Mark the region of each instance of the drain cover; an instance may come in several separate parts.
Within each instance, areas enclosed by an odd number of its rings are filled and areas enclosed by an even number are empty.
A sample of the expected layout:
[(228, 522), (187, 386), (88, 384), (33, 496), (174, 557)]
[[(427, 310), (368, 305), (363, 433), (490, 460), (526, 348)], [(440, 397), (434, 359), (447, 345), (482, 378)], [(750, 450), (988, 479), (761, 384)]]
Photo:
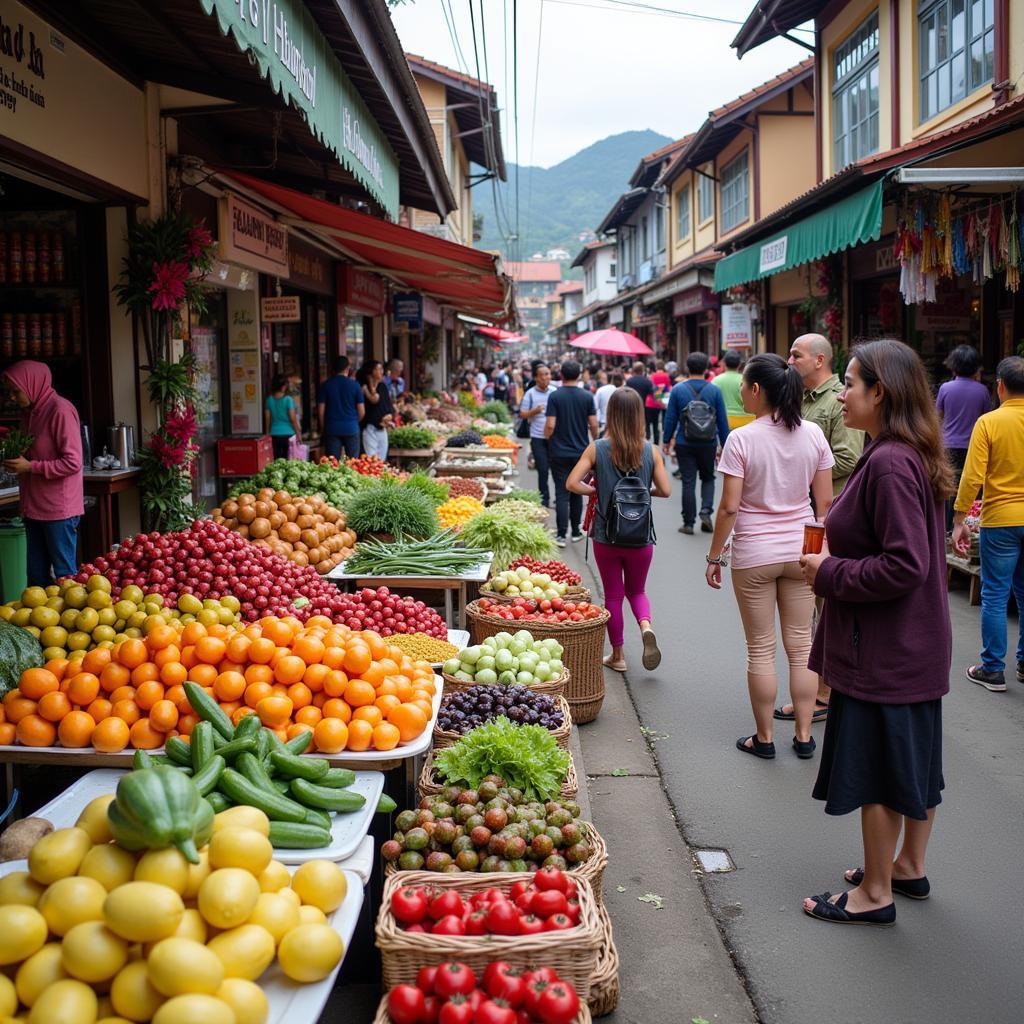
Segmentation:
[(727, 851), (722, 849), (697, 849), (693, 851), (704, 873), (721, 873), (735, 871), (735, 865)]

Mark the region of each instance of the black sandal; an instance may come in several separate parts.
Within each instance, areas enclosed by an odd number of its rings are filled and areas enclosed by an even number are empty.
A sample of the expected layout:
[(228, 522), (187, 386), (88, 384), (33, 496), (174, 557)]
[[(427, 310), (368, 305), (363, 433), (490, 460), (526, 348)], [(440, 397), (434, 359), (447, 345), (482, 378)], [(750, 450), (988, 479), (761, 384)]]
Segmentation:
[[(827, 717), (828, 709), (828, 702), (824, 702), (816, 698), (815, 705), (815, 709), (812, 715), (812, 723), (824, 721)], [(773, 716), (776, 720), (789, 721), (795, 721), (795, 713), (787, 713), (783, 711), (782, 707), (774, 708)]]
[(816, 740), (812, 737), (807, 741), (800, 741), (794, 736), (792, 743), (793, 748), (799, 759), (811, 759), (814, 755), (816, 747)]
[[(927, 875), (917, 879), (892, 879), (891, 886), (893, 892), (911, 899), (922, 901), (928, 899), (930, 895), (930, 885)], [(865, 876), (862, 867), (849, 872), (849, 877), (844, 880), (854, 885), (859, 885)]]
[(810, 897), (814, 902), (813, 909), (802, 908), (808, 916), (830, 923), (871, 925), (883, 927), (893, 927), (897, 918), (894, 903), (878, 909), (860, 912), (850, 912), (845, 909), (848, 896), (847, 892), (840, 894), (835, 902), (830, 902), (831, 893), (825, 893)]
[[(742, 737), (735, 742), (738, 749), (748, 754), (764, 759), (774, 759), (776, 755), (774, 742), (761, 742), (754, 733), (754, 735)], [(748, 739), (751, 743), (751, 746), (747, 746)]]

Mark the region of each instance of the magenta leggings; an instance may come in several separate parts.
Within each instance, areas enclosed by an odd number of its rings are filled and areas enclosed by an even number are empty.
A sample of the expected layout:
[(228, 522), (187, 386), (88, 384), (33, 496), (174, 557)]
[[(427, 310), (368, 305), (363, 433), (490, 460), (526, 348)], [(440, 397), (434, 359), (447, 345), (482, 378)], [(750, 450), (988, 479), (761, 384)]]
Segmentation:
[(607, 627), (610, 642), (613, 647), (622, 646), (624, 642), (623, 598), (628, 598), (632, 611), (638, 622), (651, 619), (650, 604), (645, 591), (646, 580), (653, 556), (654, 545), (638, 548), (628, 548), (594, 542), (593, 547), (604, 591), (605, 603), (610, 615)]

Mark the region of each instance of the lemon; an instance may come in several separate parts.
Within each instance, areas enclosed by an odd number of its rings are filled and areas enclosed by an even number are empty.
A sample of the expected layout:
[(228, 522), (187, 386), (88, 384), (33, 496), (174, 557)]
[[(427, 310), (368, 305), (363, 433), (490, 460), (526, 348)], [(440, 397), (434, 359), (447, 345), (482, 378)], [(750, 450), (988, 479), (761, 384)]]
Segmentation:
[(92, 574), (88, 579), (86, 583), (86, 588), (88, 592), (102, 591), (109, 594), (112, 589), (110, 581), (105, 577), (99, 574)]
[(341, 905), (347, 895), (347, 882), (343, 871), (334, 862), (319, 859), (306, 862), (299, 867), (292, 879), (292, 888), (299, 896), (302, 903), (316, 906), (326, 914), (333, 912)]
[(126, 620), (137, 611), (137, 607), (135, 603), (124, 599), (123, 597), (114, 605), (113, 609), (118, 619)]
[(206, 944), (208, 928), (205, 921), (199, 911), (195, 907), (186, 909), (175, 935), (177, 937), (188, 938), (200, 943)]
[(45, 605), (48, 596), (43, 587), (34, 586), (26, 589), (22, 592), (21, 599), (21, 603), (24, 608), (33, 609)]
[(327, 920), (326, 915), (319, 908), (308, 905), (304, 905), (299, 908), (299, 923), (304, 924), (310, 923), (317, 924), (326, 924)]
[(73, 586), (64, 592), (64, 600), (67, 607), (73, 609), (80, 609), (85, 607), (88, 597), (88, 593), (84, 587), (80, 586)]
[(162, 594), (156, 593), (155, 592), (144, 595), (143, 601), (147, 604), (154, 604), (158, 610), (162, 608), (164, 603), (164, 598)]
[(0, 1016), (12, 1016), (17, 1010), (19, 997), (16, 992), (14, 983), (5, 975), (0, 975), (0, 1010)]
[(90, 801), (82, 811), (76, 822), (76, 827), (83, 829), (89, 836), (93, 844), (109, 844), (112, 839), (107, 813), (110, 805), (115, 799), (115, 793), (109, 793), (97, 797)]
[(205, 848), (199, 852), (199, 862), (195, 864), (188, 863), (188, 876), (185, 888), (182, 894), (184, 899), (193, 901), (197, 897), (201, 884), (211, 872), (208, 852)]
[(0, 605), (0, 619), (7, 621), (11, 621), (15, 612), (15, 610), (11, 604)]
[(37, 905), (47, 922), (50, 932), (58, 936), (64, 936), (76, 925), (88, 921), (101, 921), (103, 914), (103, 904), (107, 894), (106, 888), (97, 880), (89, 877), (72, 876), (59, 880), (48, 887)]
[(128, 959), (128, 943), (110, 930), (100, 921), (89, 921), (75, 926), (64, 937), (62, 944), (62, 961), (65, 970), (74, 977), (93, 984), (109, 980), (124, 966)]
[(79, 631), (90, 634), (99, 624), (99, 618), (98, 611), (91, 606), (87, 606), (78, 612), (75, 622), (75, 628)]
[(221, 829), (232, 828), (243, 828), (252, 829), (265, 836), (269, 836), (270, 823), (266, 813), (256, 808), (244, 804), (229, 808), (215, 815), (214, 822), (214, 835)]
[(280, 890), (279, 889), (279, 894), (293, 902), (294, 905), (298, 908), (302, 907), (302, 902), (298, 893), (289, 886)]
[(92, 642), (91, 633), (81, 630), (77, 630), (69, 634), (66, 646), (69, 652), (80, 652), (80, 658), (84, 656)]
[(30, 626), (31, 608), (23, 607), (16, 610), (13, 614), (10, 620), (14, 625), (25, 627)]
[(87, 602), (87, 607), (98, 611), (102, 609), (110, 608), (112, 604), (112, 600), (111, 596), (108, 592), (101, 590), (95, 590), (89, 594)]
[(235, 928), (222, 932), (210, 941), (208, 947), (221, 959), (226, 977), (239, 977), (255, 981), (274, 959), (275, 949), (275, 939), (267, 929), (255, 924), (245, 924)]
[(106, 643), (112, 643), (117, 634), (112, 625), (102, 623), (94, 629), (92, 637), (95, 644)]
[(36, 908), (17, 904), (0, 907), (0, 966), (20, 962), (33, 954), (43, 946), (47, 937), (47, 927), (46, 920)]
[(81, 647), (77, 649), (72, 650), (69, 643), (68, 650), (67, 659), (73, 663), (82, 661), (85, 657), (87, 653), (86, 649)]
[(29, 852), (28, 861), (29, 872), (35, 880), (45, 885), (49, 885), (58, 880), (75, 874), (92, 844), (89, 834), (82, 828), (75, 827), (57, 830), (44, 836), (35, 843)]
[[(260, 894), (255, 907), (249, 919), (249, 923), (263, 927), (272, 935), (275, 943), (279, 942), (285, 933), (301, 923), (300, 909), (295, 907), (293, 901), (276, 893), (264, 893)], [(320, 921), (326, 920), (320, 911)]]
[(150, 983), (162, 994), (169, 997), (190, 993), (214, 994), (224, 980), (224, 968), (221, 960), (211, 948), (190, 939), (171, 937), (156, 944), (150, 952), (147, 962)]
[(152, 1024), (221, 1024), (237, 1024), (237, 1019), (229, 1004), (211, 995), (199, 994), (187, 994), (170, 999), (162, 1005), (152, 1019)]
[(199, 598), (191, 594), (183, 594), (178, 601), (178, 608), (181, 612), (195, 615), (202, 610), (203, 605)]
[(92, 846), (79, 867), (79, 876), (96, 879), (109, 893), (119, 886), (132, 881), (136, 863), (135, 855), (112, 843)]
[(115, 1011), (127, 1019), (137, 1021), (149, 1021), (166, 999), (154, 988), (149, 979), (146, 961), (140, 960), (129, 963), (121, 969), (113, 980), (110, 992), (110, 997)]
[(236, 1024), (264, 1024), (269, 1014), (269, 1003), (263, 990), (253, 982), (243, 978), (227, 977), (217, 992), (217, 996), (231, 1007), (235, 1014)]
[(38, 640), (41, 636), (41, 630), (37, 627), (32, 625), (28, 625), (23, 627), (34, 637)]
[(61, 614), (60, 625), (67, 630), (70, 631), (74, 629), (77, 621), (78, 611), (74, 608), (66, 608), (64, 612)]
[(40, 637), (40, 642), (47, 648), (63, 649), (66, 643), (69, 634), (67, 629), (60, 625), (53, 625), (42, 629)]
[(231, 827), (215, 831), (209, 845), (209, 862), (213, 869), (232, 867), (242, 868), (257, 877), (273, 860), (273, 848), (268, 837), (253, 829), (247, 828)]
[(44, 605), (33, 608), (30, 617), (30, 623), (38, 628), (43, 629), (59, 625), (60, 619), (60, 613), (54, 609)]
[(69, 977), (62, 964), (62, 949), (60, 943), (52, 942), (45, 945), (20, 965), (14, 979), (14, 984), (18, 998), (26, 1007), (31, 1007), (46, 988), (60, 980)]
[(57, 982), (45, 990), (36, 1001), (28, 1018), (29, 1024), (92, 1024), (96, 1020), (98, 1001), (95, 992), (87, 985), (80, 981), (69, 979), (65, 979)]
[(174, 934), (180, 924), (185, 908), (180, 895), (170, 887), (147, 881), (132, 881), (113, 890), (106, 898), (103, 909), (104, 920), (108, 927), (118, 935), (130, 942), (151, 942)]
[(286, 866), (279, 862), (272, 860), (268, 866), (261, 872), (257, 879), (262, 892), (269, 893), (275, 893), (290, 886), (291, 875)]
[(146, 881), (165, 885), (180, 894), (184, 894), (189, 878), (189, 863), (182, 853), (173, 847), (163, 849), (149, 850), (142, 855), (135, 868), (134, 877), (135, 881)]
[(138, 586), (133, 584), (123, 588), (121, 594), (121, 600), (128, 601), (137, 605), (144, 600), (144, 595), (142, 590)]
[(223, 868), (212, 872), (201, 884), (198, 895), (198, 907), (205, 920), (217, 928), (226, 929), (233, 928), (245, 922), (255, 907), (260, 892), (258, 883), (252, 874), (240, 868)]
[(317, 982), (326, 978), (340, 961), (344, 950), (342, 939), (334, 929), (325, 924), (302, 924), (287, 933), (283, 938), (278, 949), (278, 960), (284, 973), (293, 980), (305, 983)]
[(35, 907), (45, 890), (44, 886), (32, 879), (28, 871), (14, 871), (0, 879), (0, 906), (11, 904), (18, 904)]

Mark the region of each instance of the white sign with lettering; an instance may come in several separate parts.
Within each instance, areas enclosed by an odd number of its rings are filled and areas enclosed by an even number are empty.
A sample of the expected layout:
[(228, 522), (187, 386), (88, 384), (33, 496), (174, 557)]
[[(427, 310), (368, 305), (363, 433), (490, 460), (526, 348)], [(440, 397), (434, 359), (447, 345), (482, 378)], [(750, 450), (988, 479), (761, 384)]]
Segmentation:
[(741, 348), (752, 347), (753, 337), (749, 304), (734, 303), (732, 304), (723, 304), (720, 309), (722, 348)]
[(763, 274), (784, 267), (787, 259), (788, 235), (766, 243), (760, 247), (759, 273)]

